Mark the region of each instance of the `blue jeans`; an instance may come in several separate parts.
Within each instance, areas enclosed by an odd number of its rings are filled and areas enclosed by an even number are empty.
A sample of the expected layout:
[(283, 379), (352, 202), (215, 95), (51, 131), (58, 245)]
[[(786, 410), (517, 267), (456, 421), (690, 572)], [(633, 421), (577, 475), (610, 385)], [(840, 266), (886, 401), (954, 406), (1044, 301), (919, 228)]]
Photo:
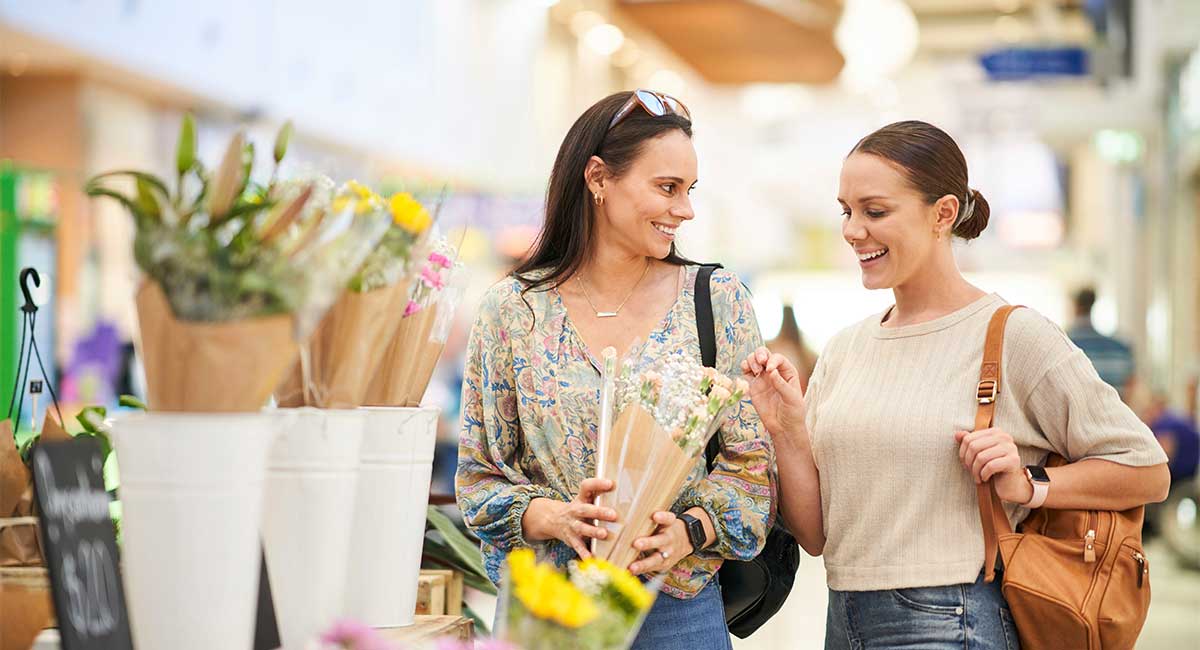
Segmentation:
[(992, 584), (984, 583), (981, 577), (971, 584), (905, 589), (858, 592), (830, 591), (825, 648), (829, 650), (915, 649), (930, 650), (1019, 650), (1019, 641), (1009, 608), (1000, 590), (1001, 579), (999, 573)]
[(725, 622), (723, 599), (715, 576), (695, 597), (686, 600), (660, 593), (632, 646), (632, 650), (733, 650)]

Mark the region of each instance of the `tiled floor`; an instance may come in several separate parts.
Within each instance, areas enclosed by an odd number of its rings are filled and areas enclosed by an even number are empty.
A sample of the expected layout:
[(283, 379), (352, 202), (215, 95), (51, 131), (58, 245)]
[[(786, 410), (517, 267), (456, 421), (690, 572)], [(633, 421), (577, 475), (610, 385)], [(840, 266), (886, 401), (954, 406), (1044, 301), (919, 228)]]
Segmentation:
[[(1153, 599), (1148, 619), (1137, 646), (1138, 650), (1175, 650), (1200, 647), (1200, 572), (1187, 571), (1179, 567), (1172, 556), (1161, 546), (1152, 542), (1146, 548), (1152, 564)], [(734, 650), (785, 650), (819, 648), (823, 646), (827, 597), (824, 569), (820, 558), (811, 558), (805, 555), (791, 596), (781, 611), (765, 626), (748, 640), (734, 640)]]

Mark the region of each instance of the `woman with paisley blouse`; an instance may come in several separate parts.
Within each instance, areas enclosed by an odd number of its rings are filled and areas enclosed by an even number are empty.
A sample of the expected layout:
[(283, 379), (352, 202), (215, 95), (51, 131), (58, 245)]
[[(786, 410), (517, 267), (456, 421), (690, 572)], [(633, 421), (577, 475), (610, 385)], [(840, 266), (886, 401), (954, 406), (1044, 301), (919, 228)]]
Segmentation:
[[(614, 489), (612, 481), (594, 478), (600, 382), (598, 356), (606, 346), (648, 359), (682, 351), (700, 361), (693, 295), (697, 266), (676, 253), (675, 230), (694, 218), (689, 195), (697, 180), (697, 164), (689, 112), (680, 101), (659, 93), (641, 90), (614, 94), (593, 105), (572, 126), (561, 145), (550, 177), (544, 227), (528, 261), (486, 293), (469, 341), (462, 396), (462, 424), (456, 484), (458, 502), (468, 526), (481, 538), (486, 568), (495, 582), (504, 556), (514, 548), (530, 546), (561, 566), (578, 556), (587, 557), (590, 538), (605, 538), (606, 529), (593, 525), (595, 520), (616, 521), (615, 512), (594, 505), (595, 495)], [(731, 648), (715, 574), (724, 559), (749, 560), (758, 554), (766, 540), (774, 490), (770, 475), (774, 451), (748, 399), (720, 432), (721, 454), (710, 474), (701, 456), (671, 511), (655, 513), (656, 532), (635, 542), (644, 555), (628, 568), (636, 574), (666, 573), (665, 584), (633, 647), (637, 648), (705, 650)], [(737, 376), (740, 361), (762, 344), (748, 294), (733, 274), (717, 270), (710, 282), (718, 333), (718, 371)], [(695, 545), (689, 538), (685, 521), (692, 523)]]

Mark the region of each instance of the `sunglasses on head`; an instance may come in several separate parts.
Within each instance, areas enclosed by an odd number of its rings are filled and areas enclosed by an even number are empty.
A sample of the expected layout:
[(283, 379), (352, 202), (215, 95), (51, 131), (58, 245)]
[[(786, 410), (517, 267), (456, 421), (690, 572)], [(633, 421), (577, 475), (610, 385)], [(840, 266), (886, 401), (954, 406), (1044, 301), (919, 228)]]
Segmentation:
[(630, 115), (639, 106), (652, 116), (659, 117), (669, 114), (675, 114), (691, 121), (690, 112), (682, 102), (666, 94), (638, 88), (615, 115), (609, 125), (609, 131)]

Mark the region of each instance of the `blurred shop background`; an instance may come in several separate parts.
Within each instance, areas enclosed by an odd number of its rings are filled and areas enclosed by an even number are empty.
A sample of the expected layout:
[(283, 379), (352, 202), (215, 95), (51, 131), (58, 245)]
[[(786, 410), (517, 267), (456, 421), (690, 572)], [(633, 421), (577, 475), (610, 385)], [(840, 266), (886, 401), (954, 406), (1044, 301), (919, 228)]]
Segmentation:
[[(583, 109), (610, 92), (647, 86), (680, 97), (693, 112), (701, 181), (693, 197), (698, 218), (680, 231), (681, 249), (694, 259), (718, 261), (737, 271), (752, 289), (764, 336), (810, 362), (836, 330), (890, 304), (890, 293), (864, 291), (853, 256), (841, 240), (836, 188), (841, 159), (861, 136), (890, 121), (914, 117), (941, 125), (965, 148), (975, 186), (992, 202), (992, 224), (981, 239), (960, 249), (959, 262), (979, 285), (1058, 319), (1065, 329), (1078, 325), (1072, 297), (1086, 287), (1094, 290), (1093, 330), (1127, 344), (1130, 372), (1117, 372), (1128, 400), (1158, 431), (1175, 460), (1179, 484), (1194, 476), (1200, 337), (1200, 0), (572, 0), (176, 0), (0, 0), (0, 379), (0, 399), (10, 401), (19, 337), (17, 270), (28, 265), (42, 270), (38, 343), (66, 410), (139, 391), (130, 218), (111, 202), (88, 202), (80, 187), (91, 174), (115, 168), (169, 169), (180, 112), (196, 112), (201, 158), (213, 162), (231, 131), (242, 127), (262, 143), (289, 117), (297, 127), (287, 167), (395, 186), (449, 187), (440, 223), (453, 237), (463, 236), (462, 259), (470, 268), (467, 298), (426, 402), (444, 408), (434, 492), (452, 494), (462, 353), (478, 296), (520, 258), (538, 230), (547, 175), (562, 136)], [(1194, 493), (1170, 503), (1151, 549), (1155, 598), (1140, 648), (1195, 647), (1200, 627), (1200, 534)], [(823, 637), (825, 590), (820, 560), (806, 559), (790, 602), (765, 630), (737, 648), (817, 647)]]

